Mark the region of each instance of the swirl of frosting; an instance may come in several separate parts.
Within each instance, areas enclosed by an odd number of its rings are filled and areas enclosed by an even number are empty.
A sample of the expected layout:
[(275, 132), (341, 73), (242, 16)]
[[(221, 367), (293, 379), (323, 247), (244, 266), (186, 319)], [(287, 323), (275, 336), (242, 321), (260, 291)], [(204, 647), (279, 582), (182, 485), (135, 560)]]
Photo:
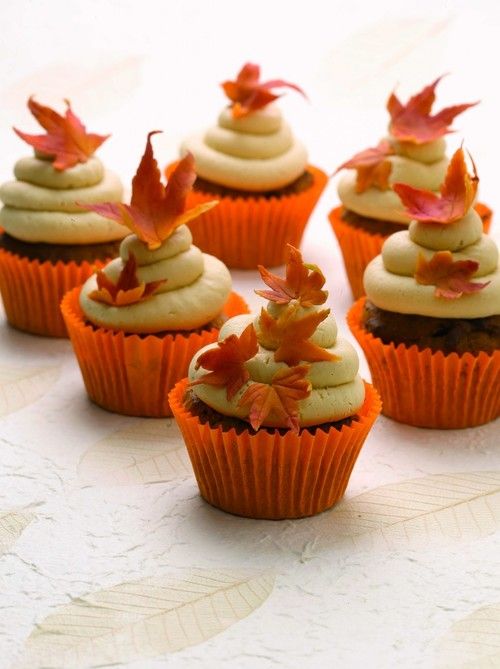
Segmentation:
[(98, 158), (92, 157), (86, 162), (64, 170), (56, 170), (50, 161), (34, 156), (20, 159), (14, 166), (15, 181), (6, 182), (0, 186), (0, 199), (5, 205), (0, 211), (0, 225), (11, 236), (23, 241), (73, 245), (101, 243), (122, 239), (128, 234), (127, 228), (117, 223), (92, 212), (85, 211), (75, 203), (92, 204), (107, 201), (121, 201), (123, 189), (119, 178), (113, 173), (105, 169)]
[[(358, 373), (359, 361), (355, 350), (347, 340), (337, 336), (337, 327), (334, 317), (330, 315), (320, 324), (310, 340), (334, 355), (335, 359), (309, 363), (307, 378), (312, 387), (309, 396), (298, 401), (300, 426), (310, 426), (328, 422), (337, 421), (356, 414), (363, 404), (365, 395), (364, 384)], [(264, 346), (259, 316), (241, 315), (228, 320), (220, 330), (219, 342), (234, 334), (239, 336), (250, 323), (254, 324), (259, 345), (257, 354), (245, 363), (250, 378), (232, 399), (228, 400), (226, 388), (201, 383), (192, 387), (193, 392), (205, 403), (223, 415), (231, 416), (246, 420), (250, 419), (248, 406), (239, 406), (239, 401), (249, 386), (254, 382), (270, 384), (275, 373), (287, 368), (287, 363), (274, 361), (274, 351)], [(212, 344), (198, 351), (191, 363), (188, 374), (190, 380), (194, 381), (208, 372), (201, 367), (197, 368), (197, 359), (206, 351), (217, 346)], [(276, 318), (286, 306), (278, 305), (270, 301), (267, 308), (269, 313)], [(321, 308), (315, 306), (305, 308), (298, 308), (293, 318), (299, 318)], [(287, 427), (271, 415), (264, 420), (263, 425), (270, 427)]]
[(251, 191), (267, 191), (286, 186), (302, 175), (307, 165), (307, 152), (303, 144), (294, 137), (289, 127), (283, 120), (280, 110), (275, 105), (269, 105), (241, 118), (233, 118), (230, 108), (224, 109), (220, 115), (216, 126), (203, 133), (194, 135), (186, 139), (181, 146), (181, 153), (191, 152), (195, 156), (197, 174), (201, 177), (217, 184), (236, 189)]
[[(445, 154), (446, 144), (443, 138), (419, 145), (415, 144), (400, 142), (391, 137), (387, 137), (396, 155), (388, 155), (386, 159), (391, 163), (391, 170), (388, 181), (389, 185), (399, 182), (409, 184), (415, 188), (438, 191), (445, 176), (447, 167), (449, 162)], [(352, 169), (347, 171), (340, 179), (338, 185), (338, 195), (344, 207), (362, 216), (402, 224), (408, 224), (411, 219), (405, 212), (397, 195), (392, 189), (382, 190), (374, 186), (360, 193), (356, 192), (356, 170)]]
[(124, 306), (113, 306), (94, 300), (90, 296), (97, 288), (97, 280), (95, 275), (89, 278), (82, 288), (80, 296), (80, 305), (87, 318), (95, 325), (125, 332), (145, 334), (166, 331), (194, 330), (205, 325), (221, 313), (231, 291), (231, 276), (225, 265), (215, 257), (203, 253), (192, 244), (192, 236), (187, 226), (181, 225), (157, 250), (149, 250), (145, 244), (134, 235), (130, 235), (121, 242), (120, 257), (110, 262), (103, 271), (115, 284), (131, 252), (135, 255), (137, 263), (137, 277), (140, 283), (166, 280), (151, 297), (144, 301)]
[[(364, 273), (364, 285), (368, 299), (379, 308), (392, 312), (442, 318), (479, 318), (500, 314), (500, 270), (498, 264), (499, 252), (493, 240), (482, 233), (482, 222), (475, 210), (470, 209), (464, 217), (453, 223), (446, 225), (413, 221), (407, 230), (392, 235), (384, 243), (381, 254), (371, 261)], [(457, 299), (446, 299), (435, 296), (435, 286), (418, 284), (414, 277), (420, 254), (428, 261), (439, 251), (450, 250), (454, 261), (472, 260), (480, 264), (473, 277), (490, 283), (480, 291), (463, 295)]]

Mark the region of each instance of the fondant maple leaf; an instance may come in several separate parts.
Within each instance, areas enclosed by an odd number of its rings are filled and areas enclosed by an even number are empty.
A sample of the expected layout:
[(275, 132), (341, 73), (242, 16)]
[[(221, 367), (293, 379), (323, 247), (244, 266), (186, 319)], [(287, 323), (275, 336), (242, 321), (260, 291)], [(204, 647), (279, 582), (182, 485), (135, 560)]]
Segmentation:
[(356, 192), (361, 193), (373, 186), (381, 190), (389, 190), (389, 178), (392, 168), (391, 162), (387, 160), (388, 156), (393, 155), (394, 151), (390, 143), (386, 140), (382, 140), (376, 147), (366, 149), (356, 154), (350, 159), (338, 167), (334, 174), (343, 169), (356, 169), (357, 174), (356, 183)]
[(234, 118), (241, 118), (255, 111), (264, 107), (275, 100), (280, 96), (271, 91), (275, 88), (290, 88), (306, 97), (302, 89), (298, 86), (292, 83), (279, 79), (272, 80), (265, 82), (260, 82), (260, 66), (252, 63), (246, 63), (239, 72), (235, 81), (228, 80), (222, 83), (221, 85), (226, 95), (232, 103), (231, 107)]
[(325, 282), (325, 277), (317, 266), (304, 263), (300, 251), (291, 245), (287, 243), (288, 254), (286, 268), (286, 278), (284, 279), (272, 273), (262, 266), (258, 266), (263, 282), (272, 290), (255, 290), (256, 294), (278, 304), (287, 304), (293, 300), (298, 300), (302, 307), (309, 307), (324, 303), (328, 295), (327, 291), (321, 290)]
[(210, 371), (206, 374), (191, 382), (190, 385), (206, 384), (226, 388), (227, 399), (231, 400), (238, 391), (249, 380), (249, 374), (244, 363), (254, 357), (258, 351), (258, 345), (256, 333), (253, 324), (249, 324), (239, 337), (235, 334), (231, 335), (222, 341), (218, 342), (217, 348), (212, 348), (200, 355), (196, 363), (196, 369), (202, 367)]
[(306, 378), (309, 369), (309, 365), (302, 365), (289, 368), (285, 368), (275, 373), (270, 384), (260, 383), (251, 383), (237, 405), (241, 407), (250, 406), (249, 414), (250, 424), (257, 431), (268, 416), (273, 415), (277, 422), (284, 422), (286, 426), (298, 433), (300, 428), (299, 419), (298, 401), (306, 398), (310, 395), (312, 386)]
[(435, 89), (443, 77), (441, 76), (417, 94), (410, 98), (406, 105), (402, 104), (393, 92), (386, 103), (391, 119), (389, 127), (390, 133), (396, 138), (401, 141), (419, 144), (430, 142), (451, 132), (450, 127), (455, 117), (462, 113), (469, 108), (475, 106), (478, 102), (456, 105), (445, 108), (432, 117), (431, 112), (432, 106), (435, 100)]
[(189, 153), (179, 162), (171, 174), (166, 187), (161, 183), (161, 174), (153, 154), (151, 136), (160, 131), (153, 131), (148, 134), (145, 151), (132, 182), (132, 196), (130, 205), (122, 203), (79, 204), (83, 208), (95, 212), (105, 217), (119, 222), (127, 227), (152, 250), (157, 249), (180, 226), (196, 218), (216, 205), (218, 201), (206, 202), (186, 211), (186, 198), (196, 178), (194, 166), (194, 157)]
[(449, 164), (444, 181), (440, 188), (440, 196), (431, 191), (414, 188), (408, 184), (398, 183), (393, 184), (393, 189), (397, 193), (406, 209), (406, 213), (412, 218), (424, 223), (431, 223), (450, 224), (462, 218), (471, 207), (475, 199), (479, 181), (474, 162), (472, 162), (474, 172), (473, 177), (468, 173), (463, 150), (459, 148), (454, 154)]
[(69, 100), (64, 100), (67, 107), (64, 117), (52, 109), (36, 102), (31, 95), (28, 101), (28, 108), (41, 126), (48, 132), (43, 135), (32, 135), (13, 128), (17, 135), (43, 155), (53, 158), (53, 167), (57, 170), (62, 171), (72, 167), (79, 163), (84, 163), (109, 136), (105, 136), (87, 132), (85, 127), (80, 120), (73, 112)]
[(338, 357), (309, 340), (316, 330), (318, 326), (330, 313), (329, 309), (314, 311), (301, 317), (297, 317), (297, 305), (289, 305), (275, 320), (266, 309), (262, 308), (260, 319), (261, 343), (267, 348), (274, 350), (274, 361), (283, 362), (290, 366), (297, 365), (300, 361), (313, 362), (339, 359)]
[(141, 302), (151, 297), (166, 280), (162, 280), (148, 283), (140, 283), (137, 278), (137, 263), (134, 255), (131, 252), (115, 284), (102, 270), (98, 271), (96, 277), (98, 289), (93, 291), (89, 294), (89, 298), (107, 305), (121, 307)]
[(441, 251), (434, 254), (429, 262), (421, 253), (418, 259), (415, 276), (417, 283), (424, 285), (432, 285), (436, 287), (434, 296), (449, 299), (458, 299), (464, 294), (469, 294), (478, 292), (487, 286), (490, 282), (480, 283), (474, 283), (469, 280), (478, 269), (479, 265), (475, 260), (454, 261), (451, 251)]

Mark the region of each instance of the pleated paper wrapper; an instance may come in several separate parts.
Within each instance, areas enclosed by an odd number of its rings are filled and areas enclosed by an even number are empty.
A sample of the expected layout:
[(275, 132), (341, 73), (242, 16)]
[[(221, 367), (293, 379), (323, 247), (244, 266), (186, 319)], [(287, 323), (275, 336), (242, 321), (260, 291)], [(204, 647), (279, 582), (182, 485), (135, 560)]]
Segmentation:
[[(372, 233), (354, 226), (343, 220), (342, 215), (344, 210), (341, 205), (329, 212), (329, 220), (340, 247), (346, 272), (354, 298), (358, 299), (365, 294), (363, 283), (363, 275), (366, 267), (371, 260), (381, 253), (382, 246), (388, 236), (380, 234), (375, 231)], [(493, 211), (483, 204), (477, 204), (475, 208), (483, 220), (484, 233), (489, 233)]]
[(453, 353), (446, 355), (442, 351), (434, 352), (428, 348), (420, 350), (414, 345), (408, 347), (403, 344), (386, 344), (363, 328), (362, 319), (365, 298), (361, 298), (351, 308), (347, 316), (349, 326), (364, 352), (372, 375), (372, 382), (379, 392), (383, 403), (382, 413), (397, 421), (419, 427), (444, 429), (473, 427), (489, 422), (500, 416), (500, 349), (491, 354), (483, 352), (478, 354), (466, 353), (460, 355)]
[[(172, 415), (168, 402), (168, 392), (179, 380), (186, 376), (189, 364), (195, 353), (204, 346), (217, 340), (219, 330), (215, 328), (189, 334), (144, 335), (128, 334), (93, 326), (86, 322), (79, 304), (80, 289), (74, 289), (64, 297), (61, 308), (89, 397), (98, 405), (110, 411), (131, 416), (164, 417)], [(228, 318), (248, 312), (248, 306), (238, 294), (232, 292), (222, 312)]]
[(31, 260), (0, 249), (0, 289), (7, 318), (10, 324), (17, 329), (34, 334), (53, 337), (69, 337), (60, 310), (60, 301), (68, 291), (83, 284), (92, 274), (95, 268), (101, 268), (108, 260), (91, 263), (85, 261), (81, 263), (59, 261), (55, 264), (48, 261)]
[(332, 426), (326, 431), (320, 428), (314, 431), (304, 428), (298, 435), (288, 429), (284, 434), (263, 428), (255, 432), (250, 428), (237, 432), (234, 428), (212, 427), (187, 409), (184, 402), (188, 381), (184, 378), (170, 393), (169, 400), (175, 418), (182, 432), (202, 497), (213, 506), (234, 514), (251, 518), (277, 519), (305, 517), (320, 513), (335, 504), (344, 494), (354, 465), (369, 432), (380, 411), (380, 399), (373, 387), (366, 383), (366, 397), (357, 419), (339, 429)]
[[(267, 198), (260, 195), (240, 197), (220, 196), (195, 190), (191, 191), (187, 199), (187, 209), (214, 199), (218, 199), (220, 204), (188, 224), (193, 235), (193, 243), (204, 251), (219, 258), (230, 268), (251, 269), (260, 264), (270, 268), (286, 263), (286, 243), (299, 247), (308, 220), (327, 182), (327, 175), (315, 166), (308, 166), (307, 170), (313, 175), (313, 184), (303, 191), (293, 194)], [(166, 168), (167, 177), (171, 172), (177, 163), (173, 163)]]

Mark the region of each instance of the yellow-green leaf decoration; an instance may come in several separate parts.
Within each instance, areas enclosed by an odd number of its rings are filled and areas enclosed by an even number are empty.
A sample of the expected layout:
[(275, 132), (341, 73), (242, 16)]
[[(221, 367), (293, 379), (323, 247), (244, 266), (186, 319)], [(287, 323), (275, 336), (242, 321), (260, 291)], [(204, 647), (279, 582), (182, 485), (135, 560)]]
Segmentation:
[(108, 485), (128, 485), (165, 482), (190, 476), (192, 471), (186, 449), (179, 430), (173, 419), (138, 419), (133, 425), (115, 432), (94, 444), (83, 456), (78, 467), (79, 476), (86, 483), (98, 483)]
[(60, 367), (55, 365), (38, 367), (15, 367), (8, 365), (0, 364), (0, 416), (6, 415), (22, 408), (34, 402), (47, 392), (47, 391), (58, 379), (60, 372)]
[(448, 633), (442, 640), (439, 645), (438, 657), (436, 669), (498, 669), (500, 665), (500, 601), (477, 609), (464, 618), (455, 622)]
[(196, 569), (183, 578), (174, 578), (158, 575), (119, 585), (92, 593), (57, 608), (44, 619), (29, 636), (20, 667), (24, 669), (40, 669), (48, 667), (52, 669), (78, 669), (135, 661), (177, 651), (204, 642), (249, 615), (267, 599), (274, 587), (274, 577), (271, 573), (246, 570), (214, 570)]
[(8, 551), (21, 535), (27, 526), (31, 523), (35, 516), (31, 511), (21, 510), (0, 511), (0, 556)]

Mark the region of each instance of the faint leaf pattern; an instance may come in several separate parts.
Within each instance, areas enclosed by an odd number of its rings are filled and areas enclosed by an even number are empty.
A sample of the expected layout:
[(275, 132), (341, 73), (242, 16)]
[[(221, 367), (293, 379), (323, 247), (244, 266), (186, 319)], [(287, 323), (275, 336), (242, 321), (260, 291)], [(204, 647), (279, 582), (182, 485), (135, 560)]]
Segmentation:
[(432, 541), (463, 540), (486, 536), (496, 531), (500, 525), (500, 470), (471, 473), (455, 473), (430, 476), (383, 486), (341, 502), (331, 512), (321, 516), (321, 532), (323, 536), (319, 543), (326, 541), (330, 544), (348, 543), (351, 548), (367, 549), (376, 548), (409, 548), (420, 547)]
[(12, 510), (10, 511), (0, 511), (0, 556), (11, 548), (11, 547), (21, 535), (26, 527), (30, 524), (35, 517), (32, 512), (20, 510)]
[(183, 579), (176, 580), (160, 576), (149, 577), (135, 582), (125, 583), (91, 594), (59, 607), (39, 624), (27, 640), (24, 657), (20, 666), (24, 669), (38, 669), (42, 667), (78, 669), (132, 661), (175, 651), (204, 642), (250, 614), (264, 602), (273, 589), (274, 577), (270, 573), (245, 570), (206, 570), (196, 569)]
[(23, 368), (13, 367), (6, 365), (0, 365), (0, 417), (20, 409), (32, 403), (42, 396), (59, 377), (60, 370), (60, 366), (29, 367)]
[(78, 469), (80, 477), (85, 481), (91, 483), (102, 483), (116, 485), (127, 485), (162, 482), (189, 476), (191, 472), (189, 460), (179, 429), (173, 419), (144, 419), (138, 421), (132, 426), (116, 432), (94, 444), (82, 457)]
[(437, 665), (438, 669), (498, 669), (500, 665), (500, 602), (495, 604), (482, 607), (474, 611), (468, 616), (454, 623), (449, 631), (440, 644)]

